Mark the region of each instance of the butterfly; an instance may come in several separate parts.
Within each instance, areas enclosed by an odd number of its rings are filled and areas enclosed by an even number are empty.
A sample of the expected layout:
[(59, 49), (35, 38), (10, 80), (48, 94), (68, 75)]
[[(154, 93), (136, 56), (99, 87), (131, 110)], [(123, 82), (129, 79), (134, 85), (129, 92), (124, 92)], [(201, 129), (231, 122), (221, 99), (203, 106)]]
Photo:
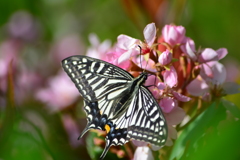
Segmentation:
[(75, 55), (62, 60), (62, 66), (77, 88), (84, 100), (84, 107), (87, 117), (87, 125), (79, 137), (81, 138), (89, 129), (99, 129), (107, 132), (106, 138), (106, 145), (100, 159), (104, 158), (107, 152), (112, 145), (123, 145), (132, 139), (146, 142), (156, 146), (163, 147), (167, 139), (167, 124), (159, 105), (149, 90), (143, 85), (149, 76), (146, 72), (142, 72), (139, 76), (135, 78), (129, 73), (121, 68), (107, 62), (97, 59), (81, 55)]

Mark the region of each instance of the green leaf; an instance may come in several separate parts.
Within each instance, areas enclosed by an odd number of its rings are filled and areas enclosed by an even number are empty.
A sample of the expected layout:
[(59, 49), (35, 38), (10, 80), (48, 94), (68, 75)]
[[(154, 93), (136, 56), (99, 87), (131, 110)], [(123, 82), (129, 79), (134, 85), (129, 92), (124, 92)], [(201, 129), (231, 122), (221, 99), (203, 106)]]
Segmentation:
[[(212, 148), (207, 147), (212, 145), (210, 141), (208, 141), (212, 139), (209, 137), (221, 138), (223, 137), (219, 137), (218, 134), (219, 132), (217, 128), (220, 121), (225, 119), (226, 115), (226, 111), (222, 103), (216, 104), (217, 103), (213, 103), (198, 117), (186, 128), (183, 131), (177, 139), (174, 145), (170, 159), (171, 160), (175, 158), (178, 160), (179, 159), (200, 159), (204, 159), (203, 157), (210, 153), (208, 151)], [(216, 144), (217, 143), (213, 140), (214, 144)]]

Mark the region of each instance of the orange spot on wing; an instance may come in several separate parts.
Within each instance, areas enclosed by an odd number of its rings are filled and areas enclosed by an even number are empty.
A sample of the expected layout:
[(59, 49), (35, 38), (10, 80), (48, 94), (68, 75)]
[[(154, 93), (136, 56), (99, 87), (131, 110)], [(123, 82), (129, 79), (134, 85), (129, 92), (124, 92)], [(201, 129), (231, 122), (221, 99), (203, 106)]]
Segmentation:
[(105, 130), (106, 130), (108, 134), (110, 130), (110, 126), (106, 124), (105, 126)]

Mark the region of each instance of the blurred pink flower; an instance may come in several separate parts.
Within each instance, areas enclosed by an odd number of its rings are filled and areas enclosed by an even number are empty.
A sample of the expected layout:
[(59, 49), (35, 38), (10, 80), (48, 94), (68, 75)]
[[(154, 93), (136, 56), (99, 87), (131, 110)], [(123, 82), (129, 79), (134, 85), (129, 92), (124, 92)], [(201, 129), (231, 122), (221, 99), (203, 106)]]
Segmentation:
[(111, 46), (111, 42), (110, 40), (106, 40), (101, 43), (100, 42), (99, 37), (98, 39), (97, 35), (92, 33), (92, 34), (89, 35), (89, 40), (91, 45), (87, 50), (86, 54), (87, 56), (99, 59), (104, 59), (104, 57), (107, 52)]
[(39, 37), (40, 33), (40, 23), (29, 13), (25, 11), (20, 11), (16, 12), (12, 15), (8, 24), (8, 29), (11, 36), (17, 39), (20, 39), (31, 42), (31, 41), (35, 40)]
[(164, 41), (171, 45), (171, 46), (175, 46), (173, 45), (184, 43), (186, 39), (185, 35), (185, 31), (186, 32), (184, 27), (182, 26), (169, 25), (165, 25), (162, 30), (162, 34)]
[(226, 82), (233, 82), (237, 81), (238, 78), (240, 78), (240, 66), (237, 61), (233, 59), (228, 59), (230, 60), (225, 61), (224, 65), (226, 69), (227, 74), (226, 78)]
[(71, 35), (66, 35), (66, 36), (61, 38), (52, 48), (51, 50), (54, 61), (59, 62), (63, 60), (65, 58), (69, 56), (76, 55), (80, 54), (84, 52), (85, 48), (81, 40), (77, 35), (78, 34), (69, 34)]
[(49, 106), (51, 111), (57, 111), (62, 109), (73, 103), (77, 98), (79, 95), (79, 94), (76, 88), (67, 75), (61, 71), (54, 77), (49, 79), (48, 84), (49, 85), (45, 88), (39, 89), (35, 95), (37, 99), (45, 103)]
[(168, 50), (165, 51), (159, 56), (158, 61), (161, 65), (166, 65), (170, 63), (172, 59), (172, 53)]
[(62, 116), (62, 120), (63, 126), (65, 129), (67, 133), (69, 141), (71, 146), (75, 148), (79, 146), (79, 145), (83, 143), (83, 139), (77, 140), (77, 136), (78, 138), (80, 134), (81, 133), (78, 127), (78, 125), (74, 119), (70, 115), (64, 114)]
[(137, 147), (137, 149), (135, 151), (133, 160), (154, 160), (154, 158), (152, 154), (152, 152), (150, 148), (146, 146), (142, 146), (144, 147)]

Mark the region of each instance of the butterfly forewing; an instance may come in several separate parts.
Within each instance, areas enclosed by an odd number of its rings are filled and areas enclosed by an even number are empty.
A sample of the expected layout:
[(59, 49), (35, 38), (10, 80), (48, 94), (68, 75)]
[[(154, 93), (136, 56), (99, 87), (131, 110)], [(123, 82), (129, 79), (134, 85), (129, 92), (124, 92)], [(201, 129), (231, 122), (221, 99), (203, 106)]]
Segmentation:
[(164, 145), (167, 138), (167, 125), (164, 117), (158, 104), (149, 90), (145, 87), (143, 85), (147, 77), (147, 73), (142, 73), (139, 77), (135, 78), (126, 71), (118, 67), (107, 62), (85, 56), (78, 55), (66, 58), (61, 62), (64, 69), (76, 86), (84, 99), (84, 108), (87, 114), (88, 123), (81, 136), (91, 128), (105, 130), (107, 131), (106, 144), (104, 151), (100, 158), (101, 159), (104, 157), (111, 145), (122, 145), (132, 139), (144, 141), (160, 147)]

